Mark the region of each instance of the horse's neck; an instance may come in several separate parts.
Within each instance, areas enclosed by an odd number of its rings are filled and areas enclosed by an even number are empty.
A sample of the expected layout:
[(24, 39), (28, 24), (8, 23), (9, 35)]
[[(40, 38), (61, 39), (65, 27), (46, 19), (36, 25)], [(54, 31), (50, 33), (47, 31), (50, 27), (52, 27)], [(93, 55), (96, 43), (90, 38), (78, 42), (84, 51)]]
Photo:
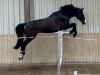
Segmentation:
[(63, 15), (70, 19), (70, 18), (75, 17), (74, 13), (69, 11), (65, 13), (62, 12)]
[(48, 17), (57, 16), (61, 15), (60, 11), (55, 11), (57, 12), (54, 12)]
[(70, 18), (74, 17), (73, 13), (67, 12), (69, 13), (65, 13), (67, 14), (60, 12), (62, 11), (58, 11), (53, 13), (48, 17), (50, 17), (55, 16), (61, 18), (65, 18), (66, 20), (70, 20)]

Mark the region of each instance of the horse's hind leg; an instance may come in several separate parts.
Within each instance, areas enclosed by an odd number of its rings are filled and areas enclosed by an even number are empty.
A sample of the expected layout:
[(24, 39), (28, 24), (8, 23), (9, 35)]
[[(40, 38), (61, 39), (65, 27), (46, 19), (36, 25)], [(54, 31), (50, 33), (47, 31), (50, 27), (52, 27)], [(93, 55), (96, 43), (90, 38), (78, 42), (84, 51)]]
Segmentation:
[(32, 39), (32, 37), (27, 37), (23, 42), (21, 46), (21, 48), (19, 60), (22, 60), (25, 54), (25, 49), (28, 43), (30, 43), (34, 38), (35, 40), (36, 35), (34, 35)]
[(21, 45), (23, 43), (23, 39), (25, 38), (22, 38), (24, 34), (24, 27), (26, 24), (27, 23), (24, 23), (17, 25), (16, 29), (16, 33), (18, 38), (16, 45), (15, 44), (14, 49), (18, 49)]
[(25, 54), (25, 49), (28, 43), (32, 41), (34, 39), (32, 38), (26, 38), (22, 45), (21, 44), (21, 48), (19, 60), (22, 60)]
[(23, 38), (21, 38), (19, 37), (15, 46), (14, 45), (14, 49), (18, 49), (21, 45), (23, 42)]

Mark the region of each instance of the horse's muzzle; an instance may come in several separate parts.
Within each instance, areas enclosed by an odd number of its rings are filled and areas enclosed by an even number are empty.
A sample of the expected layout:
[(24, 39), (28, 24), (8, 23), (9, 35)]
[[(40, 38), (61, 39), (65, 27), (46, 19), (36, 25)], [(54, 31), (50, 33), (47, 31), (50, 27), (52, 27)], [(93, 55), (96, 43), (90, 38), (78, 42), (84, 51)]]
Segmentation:
[(84, 22), (81, 23), (84, 25), (86, 24), (86, 19)]

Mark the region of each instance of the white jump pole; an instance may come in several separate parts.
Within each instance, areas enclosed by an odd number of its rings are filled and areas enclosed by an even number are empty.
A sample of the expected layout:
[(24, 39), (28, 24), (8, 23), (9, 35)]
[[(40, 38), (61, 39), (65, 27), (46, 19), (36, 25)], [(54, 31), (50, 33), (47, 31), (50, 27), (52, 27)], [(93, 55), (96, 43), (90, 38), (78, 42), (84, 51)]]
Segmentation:
[(77, 71), (74, 71), (74, 75), (77, 75)]
[(62, 56), (63, 52), (62, 54), (63, 50), (63, 31), (58, 31), (58, 63), (57, 68), (58, 70), (57, 74), (60, 75), (61, 75), (61, 70), (60, 72), (61, 68), (62, 60)]

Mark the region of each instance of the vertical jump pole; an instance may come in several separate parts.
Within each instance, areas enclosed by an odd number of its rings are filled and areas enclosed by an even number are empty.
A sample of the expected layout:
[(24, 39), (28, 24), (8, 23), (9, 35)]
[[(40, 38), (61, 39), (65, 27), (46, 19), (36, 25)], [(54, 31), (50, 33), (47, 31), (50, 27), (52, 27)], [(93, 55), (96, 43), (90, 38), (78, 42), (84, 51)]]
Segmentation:
[(60, 72), (61, 68), (62, 60), (62, 56), (63, 52), (62, 54), (63, 48), (63, 31), (58, 31), (58, 61), (57, 70), (58, 70), (57, 74), (60, 75), (61, 75), (61, 70)]
[(77, 71), (74, 71), (74, 75), (77, 75)]

